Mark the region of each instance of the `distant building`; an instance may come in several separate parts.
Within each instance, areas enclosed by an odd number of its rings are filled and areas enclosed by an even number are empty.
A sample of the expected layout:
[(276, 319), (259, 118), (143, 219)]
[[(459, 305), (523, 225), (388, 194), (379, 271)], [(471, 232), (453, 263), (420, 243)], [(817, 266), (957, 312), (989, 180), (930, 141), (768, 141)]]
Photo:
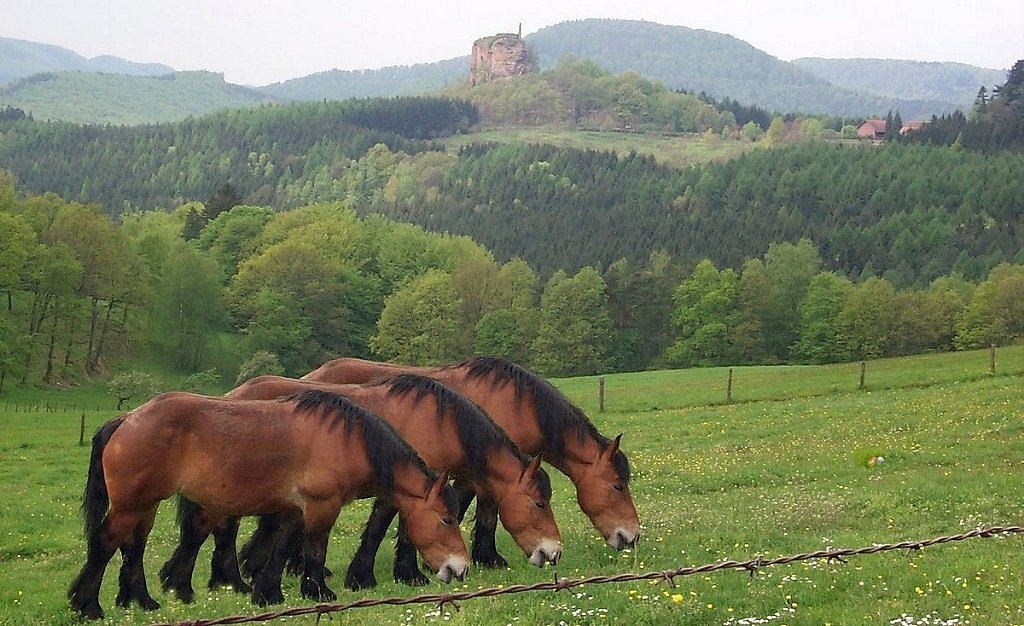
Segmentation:
[(899, 131), (900, 136), (905, 135), (910, 132), (916, 131), (923, 127), (927, 123), (924, 121), (909, 121), (903, 125)]
[(882, 119), (867, 119), (857, 128), (857, 137), (865, 139), (869, 139), (873, 141), (881, 141), (885, 139), (886, 125), (886, 120)]

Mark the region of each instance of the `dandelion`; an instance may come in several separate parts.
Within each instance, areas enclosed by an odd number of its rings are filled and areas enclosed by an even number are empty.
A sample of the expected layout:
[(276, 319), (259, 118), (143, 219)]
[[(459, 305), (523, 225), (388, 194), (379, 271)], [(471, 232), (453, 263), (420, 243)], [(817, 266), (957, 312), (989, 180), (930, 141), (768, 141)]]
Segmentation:
[(675, 603), (681, 603), (683, 600), (683, 595), (681, 594), (674, 594), (671, 596), (671, 600)]

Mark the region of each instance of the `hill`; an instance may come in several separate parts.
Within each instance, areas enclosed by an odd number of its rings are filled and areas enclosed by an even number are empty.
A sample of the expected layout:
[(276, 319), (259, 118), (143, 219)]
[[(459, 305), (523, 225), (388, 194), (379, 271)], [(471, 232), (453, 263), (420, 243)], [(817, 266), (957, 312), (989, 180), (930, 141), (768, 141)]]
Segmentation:
[[(938, 64), (914, 75), (912, 62), (891, 62), (875, 67), (872, 81), (849, 85), (839, 71), (823, 76), (800, 64), (784, 62), (734, 37), (709, 31), (640, 21), (601, 19), (562, 22), (526, 36), (526, 41), (535, 49), (542, 70), (550, 70), (568, 55), (593, 62), (612, 73), (632, 71), (675, 90), (703, 92), (719, 100), (727, 98), (773, 111), (861, 117), (900, 111), (903, 119), (922, 119), (964, 108), (964, 93), (974, 94), (981, 85), (991, 86), (994, 71), (955, 64)], [(171, 68), (138, 64), (119, 65), (114, 58), (101, 57), (90, 60), (56, 46), (0, 39), (0, 69), (0, 85), (4, 76), (23, 78), (38, 72), (106, 72), (89, 83), (77, 83), (63, 90), (59, 81), (27, 92), (0, 94), (0, 102), (28, 110), (36, 117), (111, 123), (161, 122), (181, 119), (182, 112), (199, 113), (214, 109), (196, 109), (193, 100), (208, 101), (210, 106), (244, 107), (263, 100), (251, 95), (223, 99), (227, 85), (208, 85), (217, 94), (213, 99), (194, 92), (180, 93), (157, 89), (152, 81), (115, 78), (112, 74), (169, 74)], [(269, 99), (310, 101), (428, 94), (466, 81), (469, 55), (431, 63), (353, 71), (331, 70), (256, 88)], [(121, 101), (110, 102), (108, 92), (126, 90), (157, 105), (146, 107), (147, 117), (121, 117)]]
[[(710, 31), (638, 21), (603, 19), (568, 21), (536, 31), (524, 38), (535, 50), (542, 70), (552, 69), (565, 55), (591, 61), (613, 73), (632, 71), (675, 90), (706, 93), (718, 99), (729, 98), (771, 110), (861, 117), (898, 109), (906, 119), (924, 117), (953, 111), (961, 101), (949, 98), (941, 85), (957, 81), (942, 71), (929, 72), (922, 82), (934, 81), (933, 96), (919, 98), (910, 92), (876, 93), (835, 84), (809, 70), (778, 59), (734, 37)], [(421, 89), (440, 89), (468, 76), (468, 56), (432, 64), (356, 72), (326, 72), (262, 88), (276, 96), (302, 100), (400, 95)], [(972, 67), (973, 73), (985, 75), (995, 71)], [(946, 68), (951, 72), (961, 68)]]
[(39, 73), (65, 71), (100, 72), (142, 76), (153, 76), (173, 73), (174, 69), (166, 65), (151, 63), (136, 63), (112, 56), (102, 56), (89, 59), (60, 46), (0, 37), (0, 86)]
[(972, 105), (980, 87), (984, 86), (990, 90), (993, 85), (1001, 84), (1007, 78), (1004, 70), (986, 69), (959, 63), (926, 62), (886, 59), (845, 59), (801, 58), (790, 63), (816, 75), (839, 87), (889, 98), (907, 98), (951, 102), (966, 110)]
[(820, 113), (845, 116), (863, 116), (898, 109), (908, 118), (947, 112), (956, 108), (952, 102), (915, 100), (905, 94), (889, 97), (880, 97), (839, 87), (808, 71), (778, 59), (732, 36), (703, 30), (638, 21), (599, 19), (589, 19), (562, 23), (543, 29), (527, 37), (527, 41), (536, 48), (542, 67), (549, 68), (562, 56), (570, 55), (589, 60), (614, 73), (632, 71), (672, 88), (705, 93), (719, 99), (729, 97), (740, 102), (782, 112)]
[(261, 87), (259, 90), (279, 98), (304, 101), (373, 97), (386, 97), (423, 94), (465, 81), (468, 74), (469, 57), (465, 56), (432, 63), (416, 64), (412, 66), (394, 66), (371, 70), (344, 71), (336, 69)]
[(137, 124), (180, 121), (190, 116), (201, 115), (224, 109), (247, 107), (278, 100), (273, 96), (248, 88), (225, 82), (222, 74), (201, 71), (175, 72), (158, 76), (142, 76), (72, 71), (36, 74), (0, 89), (0, 106), (12, 106), (31, 113), (34, 118), (94, 124)]

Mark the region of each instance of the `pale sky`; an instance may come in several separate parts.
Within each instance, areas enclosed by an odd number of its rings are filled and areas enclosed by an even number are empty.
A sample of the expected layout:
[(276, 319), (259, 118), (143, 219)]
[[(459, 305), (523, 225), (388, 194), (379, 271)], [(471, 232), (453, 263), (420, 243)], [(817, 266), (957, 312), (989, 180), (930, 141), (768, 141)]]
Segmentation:
[(958, 62), (994, 69), (1008, 69), (1017, 59), (1024, 58), (1024, 0), (710, 0), (590, 0), (586, 1), (530, 0), (422, 1), (360, 0), (3, 0), (0, 10), (0, 36), (58, 45), (89, 58), (111, 54), (134, 62), (161, 63), (182, 71), (200, 69), (223, 73), (229, 83), (259, 86), (333, 69), (354, 70), (432, 62), (468, 55), (474, 39), (521, 28), (524, 36), (563, 21), (596, 18), (630, 19), (697, 28), (732, 35), (784, 61), (805, 56), (836, 58), (882, 58)]

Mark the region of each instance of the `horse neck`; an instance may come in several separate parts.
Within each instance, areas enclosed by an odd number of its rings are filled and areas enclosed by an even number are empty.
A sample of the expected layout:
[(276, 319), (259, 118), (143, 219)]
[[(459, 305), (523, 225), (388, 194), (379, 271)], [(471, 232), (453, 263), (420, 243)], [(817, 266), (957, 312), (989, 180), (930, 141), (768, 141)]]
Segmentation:
[(499, 497), (517, 483), (525, 468), (522, 459), (513, 449), (502, 446), (491, 446), (485, 451), (486, 459), (486, 466), (484, 475), (473, 479), (479, 483), (489, 492)]
[(589, 466), (593, 465), (603, 450), (601, 443), (586, 433), (582, 439), (574, 432), (564, 431), (563, 454), (558, 458), (546, 454), (544, 459), (572, 480), (583, 473)]
[(393, 467), (393, 482), (390, 492), (377, 494), (392, 501), (402, 514), (406, 513), (415, 499), (422, 499), (431, 485), (426, 473), (413, 462), (405, 462)]

